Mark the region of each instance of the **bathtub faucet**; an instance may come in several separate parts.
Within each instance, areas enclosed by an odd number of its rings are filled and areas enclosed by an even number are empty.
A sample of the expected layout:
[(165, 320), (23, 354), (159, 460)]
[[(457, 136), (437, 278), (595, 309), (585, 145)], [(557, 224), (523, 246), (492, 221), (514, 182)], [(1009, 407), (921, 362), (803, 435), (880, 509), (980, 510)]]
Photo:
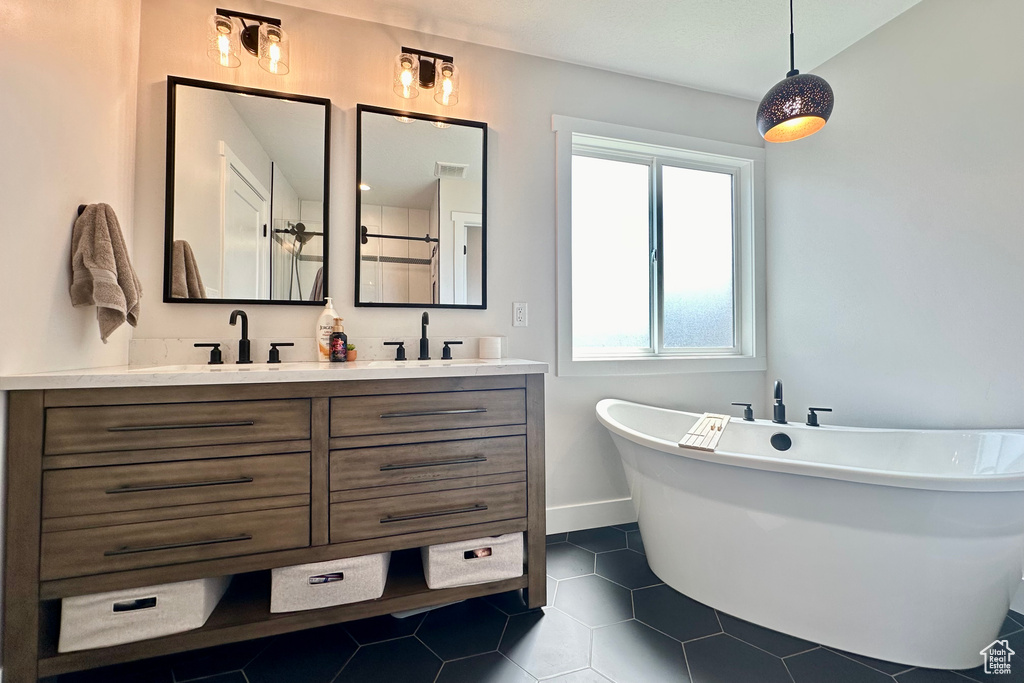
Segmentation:
[(785, 406), (783, 402), (783, 385), (781, 380), (776, 380), (774, 384), (774, 395), (773, 418), (773, 423), (783, 424), (787, 424), (785, 413)]

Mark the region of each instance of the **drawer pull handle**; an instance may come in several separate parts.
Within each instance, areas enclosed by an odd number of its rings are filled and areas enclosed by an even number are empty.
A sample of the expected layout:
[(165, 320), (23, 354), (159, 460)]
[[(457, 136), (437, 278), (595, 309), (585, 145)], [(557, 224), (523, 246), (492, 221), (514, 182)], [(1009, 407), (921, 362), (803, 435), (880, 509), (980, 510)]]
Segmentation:
[(433, 461), (399, 464), (387, 464), (380, 467), (380, 472), (429, 467), (466, 464), (486, 462), (487, 458), (484, 456), (473, 456), (465, 458), (445, 460), (441, 461)]
[(486, 413), (488, 409), (482, 408), (474, 408), (472, 409), (460, 409), (444, 410), (422, 411), (412, 412), (390, 413), (381, 414), (380, 419), (415, 417), (453, 415), (463, 414)]
[(252, 540), (253, 536), (249, 534), (241, 534), (236, 536), (213, 539), (158, 545), (157, 546), (135, 547), (125, 546), (117, 549), (105, 551), (104, 556), (115, 556), (155, 551), (175, 549), (191, 547)]
[(203, 481), (197, 482), (182, 482), (178, 483), (131, 486), (124, 486), (112, 489), (106, 490), (106, 494), (130, 493), (193, 488), (210, 486), (253, 483), (254, 478), (244, 476), (232, 479)]
[(216, 428), (254, 426), (255, 421), (251, 420), (242, 421), (211, 423), (176, 424), (162, 425), (145, 425), (131, 426), (109, 427), (107, 432), (128, 432), (183, 429)]
[(427, 518), (450, 515), (485, 511), (489, 508), (486, 505), (478, 504), (468, 507), (455, 509), (395, 516), (390, 515), (381, 519), (380, 523), (386, 523), (406, 521)]

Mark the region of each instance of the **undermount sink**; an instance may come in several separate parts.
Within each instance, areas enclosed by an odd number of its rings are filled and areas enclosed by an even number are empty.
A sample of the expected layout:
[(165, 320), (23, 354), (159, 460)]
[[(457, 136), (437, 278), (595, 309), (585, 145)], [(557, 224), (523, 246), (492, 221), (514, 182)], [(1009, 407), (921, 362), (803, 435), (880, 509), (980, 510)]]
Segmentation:
[(236, 372), (273, 371), (311, 369), (318, 367), (319, 363), (291, 363), (269, 364), (264, 363), (242, 364), (225, 363), (212, 365), (208, 364), (173, 365), (139, 367), (130, 369), (129, 372), (136, 373), (198, 373)]
[(407, 368), (416, 367), (420, 368), (485, 365), (494, 363), (496, 361), (484, 359), (463, 359), (443, 360), (442, 359), (421, 361), (417, 360), (397, 361), (393, 360), (387, 361), (371, 361), (367, 367), (372, 368)]
[(290, 362), (275, 364), (262, 363), (244, 364), (227, 363), (214, 365), (206, 364), (183, 364), (139, 367), (127, 370), (131, 373), (161, 374), (184, 373), (229, 373), (271, 371), (279, 372), (296, 371), (335, 371), (347, 368), (388, 369), (417, 368), (439, 368), (459, 366), (478, 366), (500, 364), (499, 360), (476, 359), (462, 359), (446, 360), (436, 359), (424, 361), (413, 360), (405, 361), (396, 361), (392, 360), (344, 363)]

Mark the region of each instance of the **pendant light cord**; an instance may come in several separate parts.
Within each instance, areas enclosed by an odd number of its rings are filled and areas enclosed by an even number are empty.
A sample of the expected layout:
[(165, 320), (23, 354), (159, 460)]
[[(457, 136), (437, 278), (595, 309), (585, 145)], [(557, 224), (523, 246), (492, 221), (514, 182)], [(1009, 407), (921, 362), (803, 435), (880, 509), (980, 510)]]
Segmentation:
[(790, 0), (790, 22), (791, 26), (790, 39), (790, 46), (791, 68), (790, 72), (789, 72), (786, 77), (798, 75), (799, 71), (795, 67), (795, 49), (793, 9), (793, 0)]

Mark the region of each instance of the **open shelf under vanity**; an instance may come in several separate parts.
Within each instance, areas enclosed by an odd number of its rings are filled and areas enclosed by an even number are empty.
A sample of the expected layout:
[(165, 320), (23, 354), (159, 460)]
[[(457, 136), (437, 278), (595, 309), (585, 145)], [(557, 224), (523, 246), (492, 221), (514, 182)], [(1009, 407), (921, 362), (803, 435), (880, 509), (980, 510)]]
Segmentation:
[(426, 586), (418, 549), (409, 549), (393, 553), (384, 594), (380, 599), (298, 612), (270, 613), (270, 571), (252, 572), (235, 576), (230, 587), (204, 626), (198, 629), (177, 634), (94, 650), (57, 653), (60, 600), (43, 601), (42, 606), (39, 677), (47, 677), (102, 666), (169, 654), (386, 614), (450, 603), (491, 594), (528, 588), (528, 576), (475, 585), (432, 590)]

